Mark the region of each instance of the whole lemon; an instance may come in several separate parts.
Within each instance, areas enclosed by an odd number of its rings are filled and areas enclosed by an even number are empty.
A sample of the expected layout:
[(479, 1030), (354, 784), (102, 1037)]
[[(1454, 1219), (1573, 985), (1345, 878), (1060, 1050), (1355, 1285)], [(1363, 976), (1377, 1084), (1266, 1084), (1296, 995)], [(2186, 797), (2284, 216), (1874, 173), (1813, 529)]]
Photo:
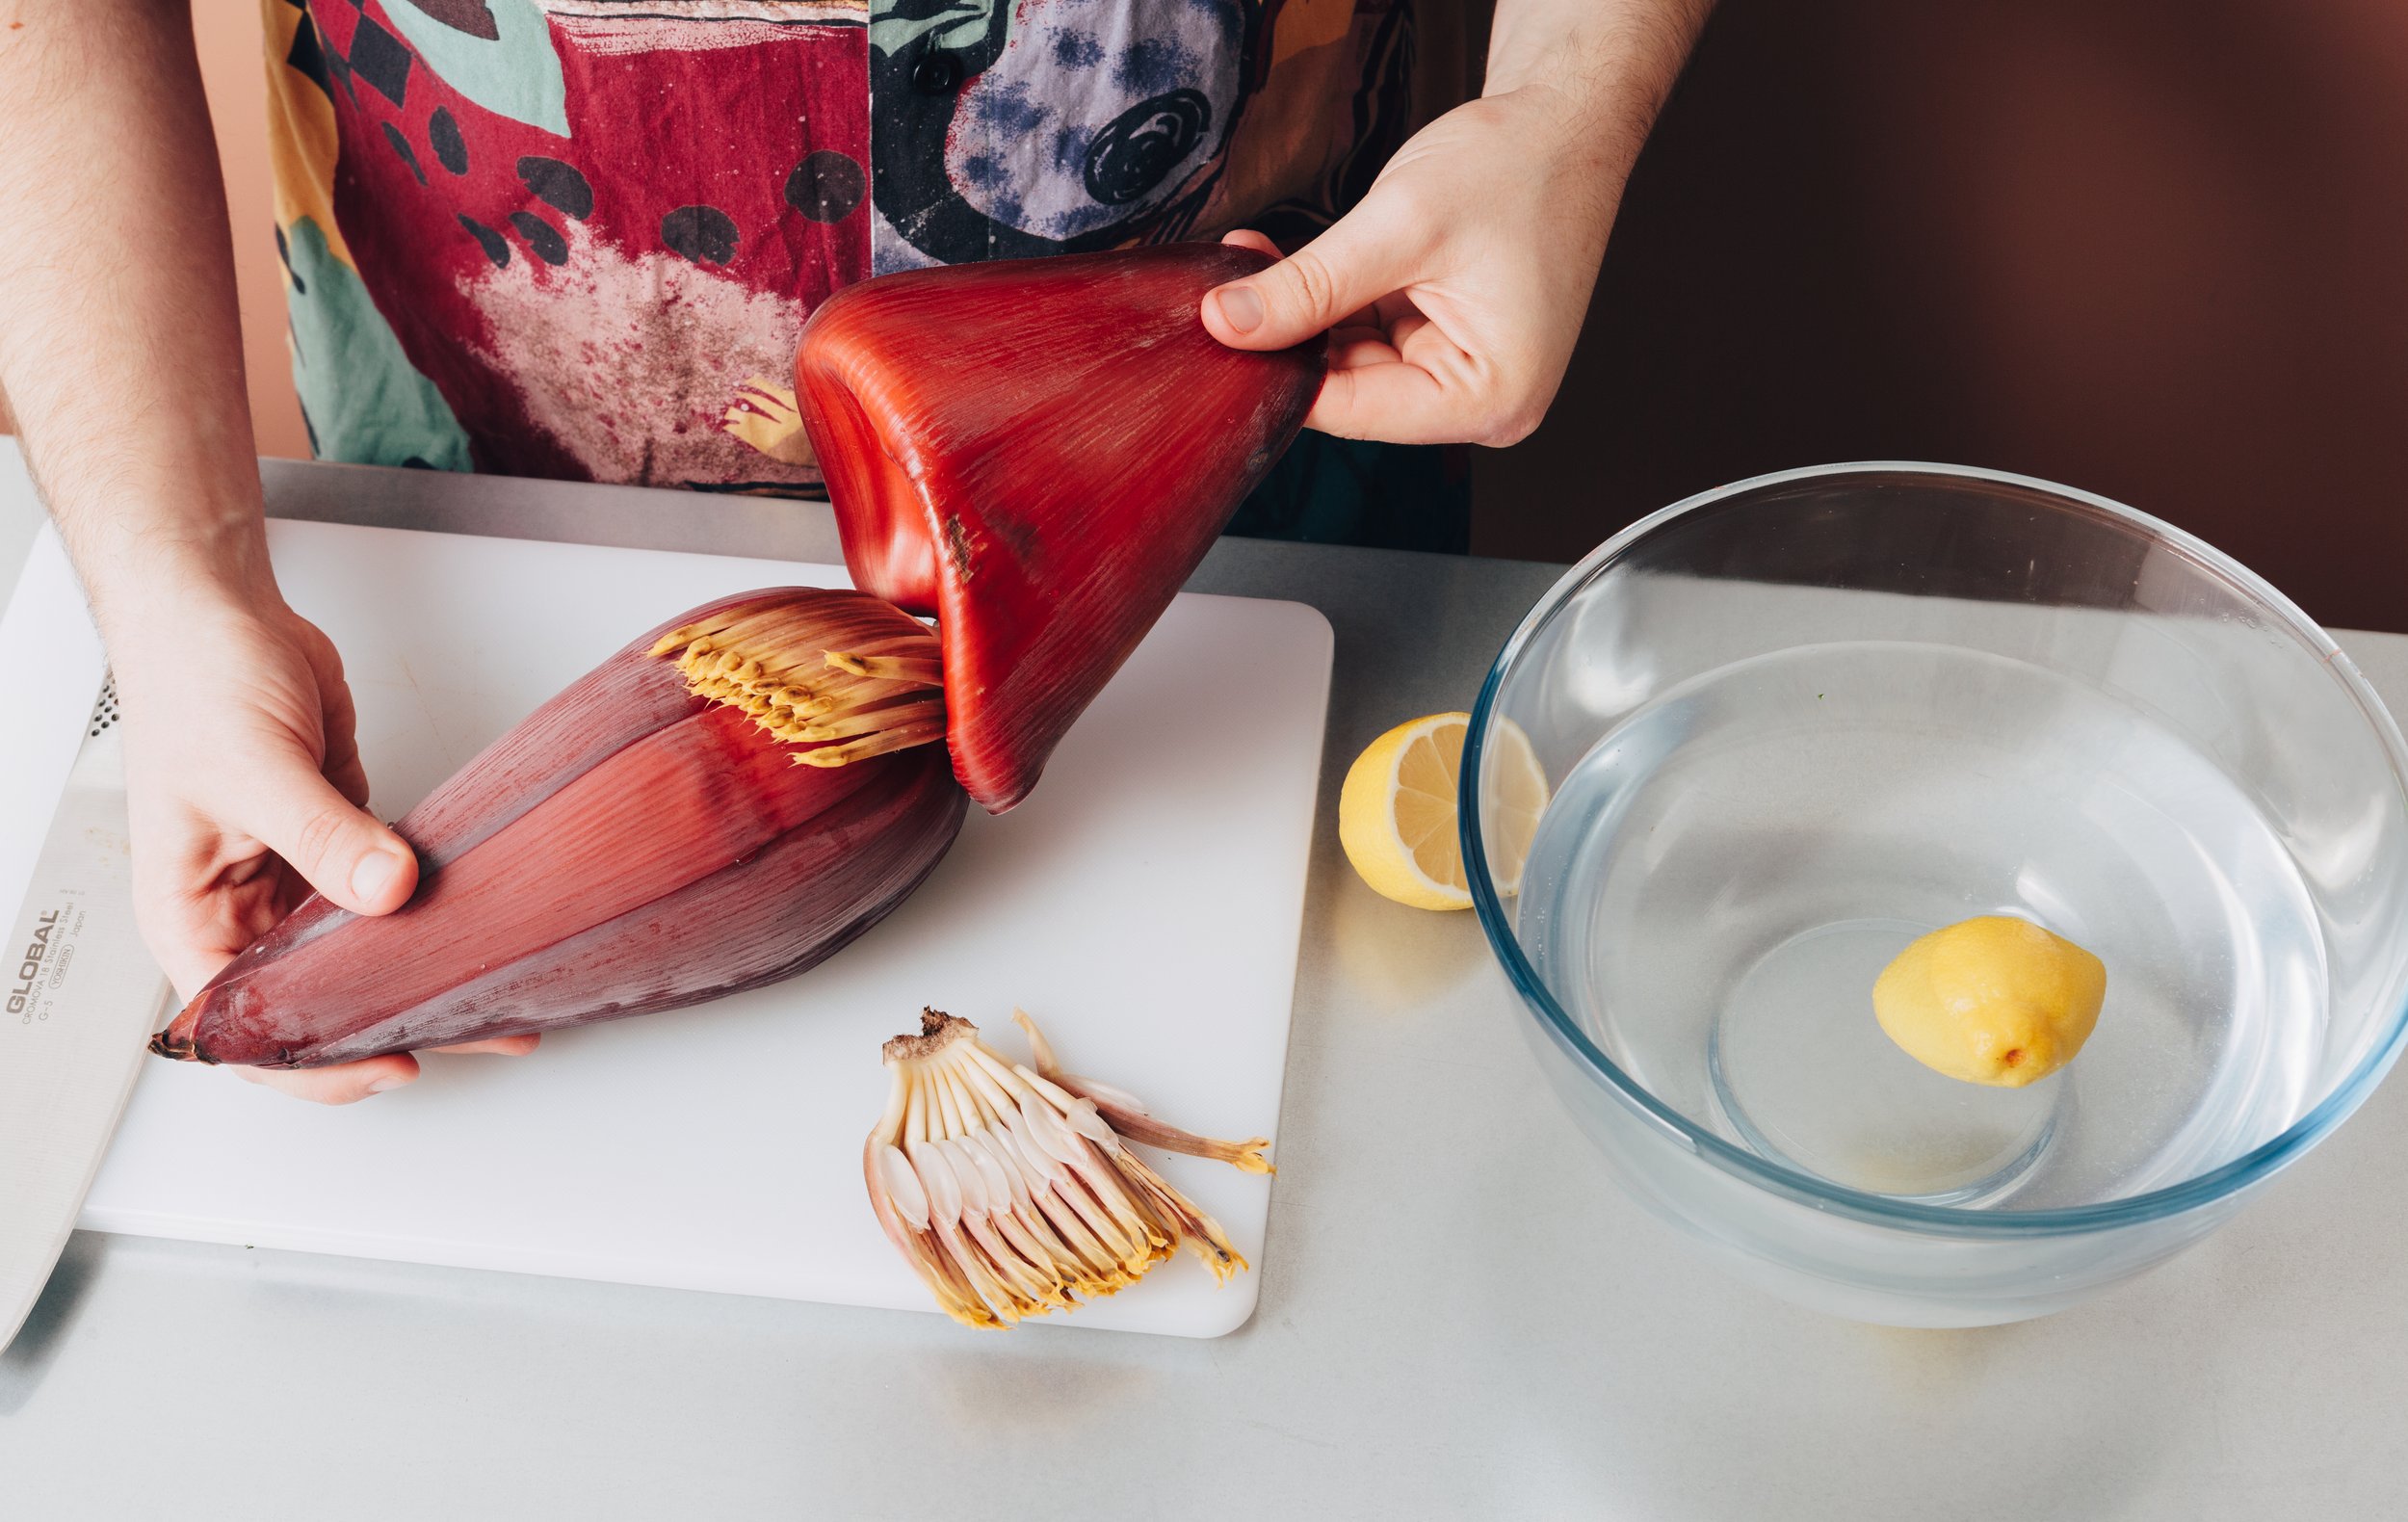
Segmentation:
[(1980, 916), (1929, 932), (1911, 943), (1879, 976), (1872, 992), (1874, 1012), (1883, 1029), (1906, 1053), (1945, 1076), (1984, 1085), (2022, 1088), (2059, 1070), (2077, 1055), (2094, 1030), (2106, 990), (2106, 970), (2098, 957), (2037, 925), (2008, 916)]

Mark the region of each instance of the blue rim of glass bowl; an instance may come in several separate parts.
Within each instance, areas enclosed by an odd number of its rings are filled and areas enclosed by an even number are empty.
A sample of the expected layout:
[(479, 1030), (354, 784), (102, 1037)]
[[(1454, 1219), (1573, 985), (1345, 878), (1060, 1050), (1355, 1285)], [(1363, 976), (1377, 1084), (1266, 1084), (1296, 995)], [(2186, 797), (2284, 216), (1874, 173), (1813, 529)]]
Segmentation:
[(1626, 528), (1591, 553), (1556, 583), (1517, 626), (1493, 664), (1472, 711), (1458, 794), (1460, 836), (1475, 910), (1492, 950), (1543, 1032), (1598, 1084), (1672, 1143), (1746, 1181), (1819, 1210), (1934, 1235), (2045, 1236), (2095, 1231), (2175, 1216), (2232, 1196), (2301, 1156), (2348, 1116), (2375, 1088), (2408, 1043), (2408, 999), (2399, 1000), (2388, 1031), (2333, 1091), (2283, 1133), (2215, 1169), (2146, 1194), (2077, 1207), (2024, 1211), (1973, 1209), (1918, 1203), (1850, 1189), (1774, 1163), (1722, 1139), (1660, 1100), (1621, 1069), (1566, 1013), (1528, 962), (1491, 880), (1479, 826), (1478, 783), (1484, 760), (1484, 738), (1504, 677), (1534, 633), (1559, 613), (1575, 590), (1673, 519), (1739, 495), (1824, 477), (1856, 474), (1905, 474), (2018, 486), (2095, 509), (2177, 551), (2281, 617), (2292, 636), (2316, 654), (2373, 729), (2390, 761), (2395, 787), (2408, 794), (2408, 747), (2380, 698), (2321, 628), (2264, 580), (2194, 536), (2117, 502), (2044, 480), (1994, 470), (1910, 461), (1856, 461), (1794, 469), (1749, 478), (1677, 502)]

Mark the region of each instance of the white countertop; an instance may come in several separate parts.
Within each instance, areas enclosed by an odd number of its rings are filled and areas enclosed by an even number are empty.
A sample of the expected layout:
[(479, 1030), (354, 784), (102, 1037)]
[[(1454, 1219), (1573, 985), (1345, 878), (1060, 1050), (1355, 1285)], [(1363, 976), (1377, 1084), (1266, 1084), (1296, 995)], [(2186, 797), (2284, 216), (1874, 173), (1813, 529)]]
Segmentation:
[[(1987, 1330), (1906, 1333), (1795, 1310), (1729, 1280), (1622, 1195), (1545, 1087), (1471, 915), (1428, 916), (1376, 900), (1347, 871), (1331, 827), (1338, 778), (1362, 744), (1401, 717), (1468, 704), (1497, 645), (1557, 571), (1514, 563), (1226, 540), (1191, 587), (1310, 601), (1337, 627), (1337, 671), (1261, 1307), (1247, 1327), (1208, 1343), (1050, 1326), (979, 1335), (931, 1317), (80, 1234), (23, 1337), (0, 1361), (0, 1510), (13, 1517), (1325, 1517), (1931, 1519), (2379, 1517), (2397, 1510), (2408, 1474), (2408, 1086), (2397, 1079), (2219, 1234), (2156, 1273), (2055, 1319)], [(270, 462), (269, 498), (282, 514), (815, 560), (837, 555), (826, 510), (789, 503)], [(0, 440), (0, 594), (13, 585), (36, 512), (13, 451)], [(2395, 711), (2408, 711), (2408, 637), (2340, 638)]]

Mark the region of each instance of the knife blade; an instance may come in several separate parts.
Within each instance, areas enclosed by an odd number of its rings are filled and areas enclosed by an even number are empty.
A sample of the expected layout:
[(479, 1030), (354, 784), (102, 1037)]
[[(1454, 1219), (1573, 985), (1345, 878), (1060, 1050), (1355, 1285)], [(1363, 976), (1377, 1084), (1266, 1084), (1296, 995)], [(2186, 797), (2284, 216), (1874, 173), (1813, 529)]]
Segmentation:
[(104, 683), (42, 846), (22, 906), (0, 952), (0, 1349), (13, 1340), (51, 1274), (118, 1124), (166, 1000), (167, 983), (140, 939), (134, 917), (120, 726), (113, 683)]

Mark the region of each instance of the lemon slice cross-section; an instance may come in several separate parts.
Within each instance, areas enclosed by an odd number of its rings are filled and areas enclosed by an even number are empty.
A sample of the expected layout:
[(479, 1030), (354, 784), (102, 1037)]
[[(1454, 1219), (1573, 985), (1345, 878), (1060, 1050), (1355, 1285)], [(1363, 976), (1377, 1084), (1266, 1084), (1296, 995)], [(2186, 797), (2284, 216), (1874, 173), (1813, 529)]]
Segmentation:
[[(1471, 905), (1457, 826), (1458, 782), (1470, 716), (1455, 711), (1413, 720), (1381, 735), (1354, 761), (1342, 787), (1339, 836), (1349, 860), (1369, 886), (1395, 902), (1428, 909), (1460, 909)], [(1522, 731), (1505, 722), (1496, 729), (1484, 824), (1499, 888), (1508, 895), (1518, 890), (1525, 856), (1549, 792), (1543, 774)]]

